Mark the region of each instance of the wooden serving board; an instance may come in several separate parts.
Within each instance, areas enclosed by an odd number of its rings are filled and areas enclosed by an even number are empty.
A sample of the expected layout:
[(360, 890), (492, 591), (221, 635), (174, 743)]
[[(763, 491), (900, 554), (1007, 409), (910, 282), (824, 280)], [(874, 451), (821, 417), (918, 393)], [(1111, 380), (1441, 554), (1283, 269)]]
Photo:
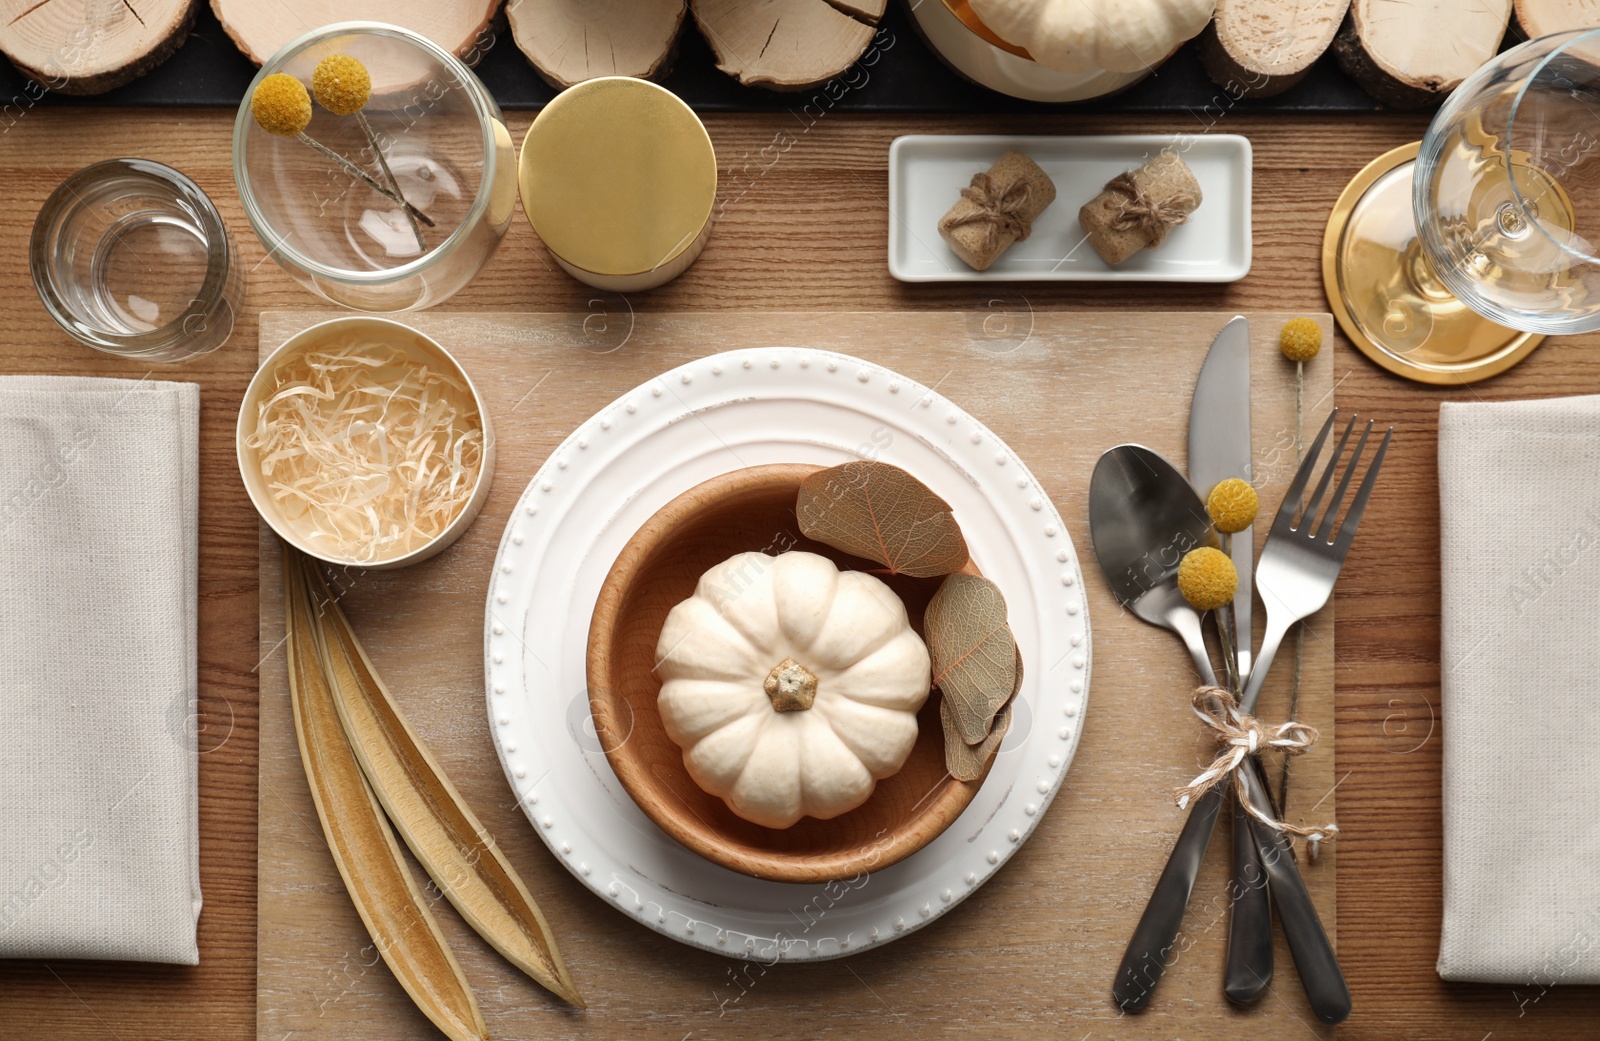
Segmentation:
[[(1218, 1039), (1333, 1035), (1311, 1016), (1280, 935), (1276, 983), (1256, 1009), (1234, 1011), (1220, 994), (1227, 921), (1225, 829), (1213, 843), (1165, 978), (1147, 1013), (1122, 1017), (1108, 994), (1123, 949), (1183, 820), (1171, 796), (1212, 755), (1186, 705), (1194, 677), (1180, 643), (1119, 609), (1098, 573), (1087, 531), (1086, 494), (1095, 458), (1113, 444), (1138, 440), (1184, 467), (1189, 398), (1207, 347), (1231, 313), (968, 312), (645, 314), (604, 312), (585, 314), (436, 313), (402, 317), (455, 352), (486, 396), (499, 444), (496, 483), (481, 517), (452, 550), (404, 571), (338, 574), (344, 605), (374, 661), (415, 726), (521, 874), (548, 917), (589, 1008), (571, 1011), (519, 974), (467, 930), (434, 888), (428, 891), (497, 1038), (813, 1038), (876, 1035), (917, 1039), (1020, 1036)], [(729, 348), (803, 344), (862, 356), (939, 390), (1002, 436), (1028, 464), (1067, 521), (1089, 588), (1094, 658), (1086, 729), (1064, 786), (1031, 838), (997, 876), (948, 915), (889, 945), (826, 963), (748, 964), (680, 945), (625, 918), (563, 870), (516, 807), (490, 741), (483, 703), (483, 611), (492, 563), (508, 515), (527, 480), (570, 430), (623, 392), (684, 361)], [(261, 547), (260, 783), (258, 1037), (390, 1041), (438, 1037), (388, 973), (351, 906), (323, 841), (296, 750), (285, 672), (278, 544), (263, 525)], [(1268, 518), (1295, 468), (1296, 372), (1275, 350), (1284, 314), (1252, 314), (1255, 468)], [(1296, 820), (1334, 820), (1332, 607), (1309, 622), (1301, 668), (1300, 716), (1320, 728), (1323, 742), (1293, 765), (1288, 812)], [(1312, 434), (1333, 403), (1330, 350), (1305, 369), (1305, 426)], [(1330, 934), (1334, 934), (1337, 842), (1303, 872)], [(1264, 718), (1281, 718), (1294, 669), (1291, 637), (1261, 699)], [(329, 314), (263, 313), (261, 352)], [(796, 886), (797, 909), (813, 895)], [(1316, 316), (1331, 341), (1331, 319)]]

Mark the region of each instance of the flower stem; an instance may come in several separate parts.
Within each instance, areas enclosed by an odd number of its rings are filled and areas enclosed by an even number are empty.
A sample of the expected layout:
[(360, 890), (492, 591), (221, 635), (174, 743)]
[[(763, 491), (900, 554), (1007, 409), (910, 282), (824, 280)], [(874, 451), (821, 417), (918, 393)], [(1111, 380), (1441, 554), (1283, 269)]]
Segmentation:
[[(1291, 722), (1297, 718), (1297, 704), (1300, 691), (1304, 643), (1304, 623), (1296, 625), (1295, 657), (1287, 717)], [(1304, 405), (1304, 361), (1296, 363), (1296, 426), (1295, 431), (1296, 463), (1297, 469), (1303, 461), (1303, 442), (1302, 437)], [(1278, 800), (1280, 807), (1288, 805), (1289, 756), (1285, 756), (1281, 762)]]
[[(379, 165), (386, 179), (396, 195), (404, 201), (404, 194), (388, 163), (377, 137), (363, 113), (358, 110), (355, 116), (376, 156)], [(410, 204), (406, 201), (404, 211), (415, 236), (419, 251), (425, 253), (427, 249), (419, 222)]]
[(296, 135), (300, 140), (337, 164), (368, 186), (404, 208), (429, 227), (435, 226), (435, 222), (424, 213), (409, 204), (406, 200), (377, 181), (343, 156), (317, 141), (302, 131)]
[(1226, 606), (1216, 611), (1217, 629), (1222, 652), (1226, 683), (1229, 691), (1237, 694), (1239, 686), (1235, 664), (1236, 658), (1236, 650), (1230, 620), (1231, 606)]
[[(1237, 696), (1243, 692), (1239, 672), (1236, 633), (1236, 618), (1233, 606), (1230, 602), (1216, 612), (1219, 637), (1222, 645), (1223, 663), (1229, 690)], [(1231, 559), (1231, 533), (1219, 533), (1220, 551)]]

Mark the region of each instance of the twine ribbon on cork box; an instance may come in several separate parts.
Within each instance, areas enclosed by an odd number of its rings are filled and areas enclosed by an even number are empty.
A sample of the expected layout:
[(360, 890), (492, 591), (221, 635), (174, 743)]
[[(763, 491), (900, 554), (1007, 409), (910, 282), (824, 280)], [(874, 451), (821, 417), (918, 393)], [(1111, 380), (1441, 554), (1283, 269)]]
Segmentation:
[(1014, 151), (1005, 153), (988, 170), (975, 173), (969, 185), (961, 189), (960, 198), (940, 220), (938, 226), (939, 234), (962, 261), (976, 270), (986, 270), (1013, 244), (1028, 238), (1034, 221), (1056, 198), (1055, 185), (1039, 166), (1026, 155)]
[(986, 253), (997, 250), (999, 237), (1002, 232), (1010, 235), (1015, 242), (1025, 240), (1031, 232), (1031, 220), (1027, 215), (1030, 187), (1026, 181), (1015, 181), (1003, 189), (997, 188), (992, 177), (985, 171), (973, 175), (970, 185), (960, 191), (961, 197), (975, 204), (976, 208), (959, 215), (952, 215), (945, 220), (944, 227), (952, 230), (970, 224), (982, 224), (984, 233), (983, 244)]
[(1197, 195), (1180, 190), (1177, 194), (1163, 198), (1156, 198), (1133, 175), (1132, 171), (1126, 171), (1105, 184), (1105, 190), (1122, 195), (1125, 199), (1111, 225), (1112, 229), (1120, 231), (1139, 229), (1147, 236), (1149, 247), (1154, 248), (1163, 244), (1172, 229), (1186, 222), (1190, 213), (1199, 205)]
[(1178, 155), (1164, 150), (1144, 165), (1124, 172), (1111, 179), (1097, 196), (1082, 206), (1079, 212), (1079, 222), (1090, 245), (1106, 264), (1117, 267), (1141, 250), (1161, 247), (1174, 229), (1188, 220), (1189, 215), (1201, 205), (1203, 194), (1194, 174)]

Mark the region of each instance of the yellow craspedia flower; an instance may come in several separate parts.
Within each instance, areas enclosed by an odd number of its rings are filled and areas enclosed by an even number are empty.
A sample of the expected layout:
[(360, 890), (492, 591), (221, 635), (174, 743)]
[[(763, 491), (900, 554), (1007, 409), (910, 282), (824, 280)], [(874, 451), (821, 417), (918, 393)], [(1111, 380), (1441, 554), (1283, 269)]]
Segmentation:
[(268, 75), (256, 88), (251, 99), (251, 112), (257, 123), (269, 133), (284, 136), (294, 136), (304, 131), (312, 117), (311, 101), (304, 85), (293, 76), (283, 73)]
[(331, 55), (318, 63), (312, 75), (312, 91), (318, 103), (335, 115), (351, 115), (362, 109), (371, 97), (371, 80), (369, 72), (362, 62), (348, 55)]
[(1179, 589), (1183, 596), (1197, 611), (1204, 612), (1217, 609), (1231, 602), (1237, 588), (1238, 577), (1234, 565), (1227, 555), (1213, 547), (1202, 547), (1189, 551), (1180, 562), (1177, 579)]
[(1259, 499), (1256, 491), (1249, 483), (1239, 478), (1229, 478), (1215, 485), (1206, 500), (1206, 509), (1218, 531), (1229, 534), (1240, 532), (1252, 524), (1259, 509)]
[(1322, 345), (1322, 330), (1315, 320), (1308, 317), (1299, 317), (1286, 322), (1280, 333), (1280, 349), (1285, 357), (1292, 361), (1299, 362), (1309, 361), (1317, 355)]

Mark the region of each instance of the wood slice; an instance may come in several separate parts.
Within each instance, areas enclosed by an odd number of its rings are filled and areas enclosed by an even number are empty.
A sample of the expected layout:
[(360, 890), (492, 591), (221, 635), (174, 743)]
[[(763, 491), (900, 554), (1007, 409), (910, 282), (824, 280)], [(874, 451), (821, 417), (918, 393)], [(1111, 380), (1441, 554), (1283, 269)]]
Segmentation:
[(1530, 39), (1571, 30), (1600, 27), (1600, 0), (1514, 0), (1515, 13), (1519, 24)]
[(1218, 0), (1214, 18), (1198, 42), (1200, 57), (1211, 79), (1235, 98), (1277, 95), (1299, 82), (1331, 44), (1347, 12), (1351, 0)]
[(1509, 23), (1512, 0), (1487, 0), (1467, 5), (1456, 0), (1352, 0), (1349, 15), (1333, 46), (1341, 67), (1377, 100), (1396, 108), (1412, 109), (1436, 105), (1469, 75), (1496, 53)]
[(270, 4), (258, 0), (211, 0), (211, 7), (221, 25), (238, 48), (257, 65), (262, 64), (287, 43), (311, 29), (333, 23), (357, 20), (386, 22), (418, 32), (454, 54), (472, 66), (489, 50), (488, 28), (499, 9), (501, 0), (458, 0), (444, 4), (427, 0), (276, 0)]
[(33, 0), (24, 2), (9, 3), (0, 28), (0, 48), (23, 73), (48, 89), (69, 95), (92, 95), (114, 89), (150, 71), (176, 51), (186, 39), (198, 7), (198, 0)]
[(875, 25), (879, 23), (886, 9), (888, 0), (829, 0), (832, 6), (851, 17)]
[(803, 90), (820, 85), (844, 72), (859, 59), (873, 38), (875, 21), (870, 19), (873, 10), (881, 17), (885, 4), (880, 0), (831, 3), (827, 0), (690, 0), (697, 24), (713, 49), (719, 68), (748, 86), (759, 86), (777, 90)]
[(544, 80), (561, 89), (595, 77), (617, 75), (659, 80), (669, 72), (678, 36), (687, 12), (687, 0), (510, 0), (506, 10), (514, 41)]

